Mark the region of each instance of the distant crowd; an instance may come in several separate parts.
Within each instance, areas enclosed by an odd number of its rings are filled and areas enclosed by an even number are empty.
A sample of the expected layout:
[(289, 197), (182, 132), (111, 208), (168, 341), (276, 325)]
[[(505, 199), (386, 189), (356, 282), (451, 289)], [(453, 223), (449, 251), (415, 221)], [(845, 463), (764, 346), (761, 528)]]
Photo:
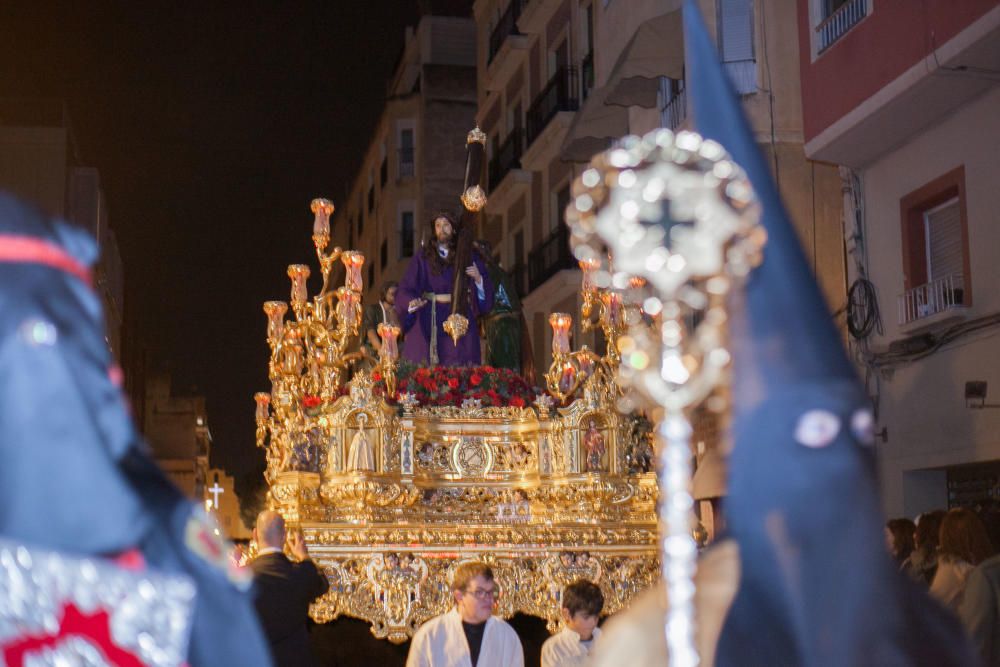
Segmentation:
[(907, 518), (895, 518), (886, 522), (886, 537), (889, 549), (901, 570), (921, 585), (928, 587), (930, 594), (958, 616), (988, 665), (1000, 665), (1000, 508), (981, 508), (977, 511), (965, 508), (947, 510), (937, 510), (921, 514), (915, 522)]

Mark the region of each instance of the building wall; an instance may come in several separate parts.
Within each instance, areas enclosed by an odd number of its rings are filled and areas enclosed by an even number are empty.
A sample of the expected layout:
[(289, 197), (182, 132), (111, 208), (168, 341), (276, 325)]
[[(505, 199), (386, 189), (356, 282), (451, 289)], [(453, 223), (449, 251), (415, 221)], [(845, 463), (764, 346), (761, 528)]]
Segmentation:
[[(904, 290), (900, 201), (905, 195), (959, 166), (964, 166), (972, 297), (965, 320), (1000, 314), (1000, 261), (1000, 230), (994, 222), (1000, 205), (996, 156), (1000, 150), (1000, 86), (955, 112), (953, 116), (911, 139), (907, 144), (889, 153), (861, 172), (866, 213), (866, 234), (869, 250), (869, 276), (876, 287), (886, 333), (872, 338), (873, 349), (880, 350), (913, 333), (900, 327), (897, 317), (897, 298)], [(966, 337), (921, 360), (895, 367), (880, 383), (880, 425), (888, 428), (888, 441), (878, 445), (887, 509), (890, 515), (909, 514), (928, 509), (935, 500), (940, 508), (945, 488), (940, 475), (917, 472), (947, 466), (1000, 459), (1000, 410), (969, 410), (964, 403), (964, 383), (970, 380), (988, 380), (994, 403), (1000, 388), (1000, 327), (995, 326), (973, 336)]]
[(179, 396), (172, 394), (169, 374), (158, 371), (147, 378), (143, 430), (156, 461), (167, 474), (189, 497), (199, 500), (203, 498), (211, 443), (211, 436), (208, 428), (204, 396)]
[(972, 23), (998, 6), (997, 0), (926, 0), (920, 3), (904, 2), (896, 0), (872, 0), (874, 10), (825, 51), (817, 55), (814, 41), (815, 27), (820, 23), (819, 0), (798, 0), (799, 59), (802, 67), (802, 90), (806, 141), (810, 140), (863, 102), (871, 97)]
[[(427, 231), (427, 220), (434, 210), (458, 210), (465, 169), (465, 136), (475, 125), (475, 50), (474, 25), (470, 19), (452, 17), (424, 16), (415, 30), (408, 30), (402, 58), (387, 86), (388, 99), (363, 160), (344, 201), (335, 201), (337, 208), (332, 226), (333, 241), (337, 245), (362, 251), (367, 258), (363, 271), (365, 304), (377, 301), (380, 285), (389, 280), (399, 281), (405, 271), (408, 255), (401, 246), (400, 212), (408, 209), (414, 213), (414, 253), (418, 250), (421, 238)], [(414, 131), (413, 169), (406, 173), (402, 171), (400, 135), (404, 127)], [(374, 208), (368, 207), (369, 173), (374, 175)], [(388, 178), (381, 184), (380, 171), (384, 154), (388, 159)], [(381, 249), (384, 242), (387, 250), (384, 266), (381, 260)]]
[[(217, 521), (226, 538), (232, 540), (243, 540), (250, 539), (252, 535), (251, 531), (243, 522), (240, 512), (240, 504), (234, 488), (234, 479), (222, 470), (216, 469), (210, 469), (207, 474), (203, 500), (209, 511)], [(218, 506), (215, 505), (215, 495), (211, 490), (217, 488), (221, 490), (218, 494)]]

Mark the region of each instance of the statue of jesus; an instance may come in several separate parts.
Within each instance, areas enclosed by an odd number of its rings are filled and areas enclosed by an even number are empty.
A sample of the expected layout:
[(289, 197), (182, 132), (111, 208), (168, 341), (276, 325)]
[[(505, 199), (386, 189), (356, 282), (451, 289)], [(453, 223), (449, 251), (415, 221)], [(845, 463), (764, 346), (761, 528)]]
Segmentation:
[(602, 460), (606, 450), (604, 437), (597, 428), (594, 420), (590, 420), (586, 434), (584, 436), (583, 443), (586, 450), (586, 472), (599, 472), (603, 471), (603, 465)]
[(490, 281), (482, 258), (473, 250), (471, 265), (463, 268), (469, 279), (468, 288), (462, 296), (465, 301), (458, 310), (469, 320), (469, 331), (454, 343), (442, 326), (452, 310), (451, 300), (456, 268), (454, 260), (457, 232), (455, 219), (449, 213), (437, 213), (433, 219), (433, 239), (425, 243), (418, 254), (413, 257), (398, 287), (396, 307), (405, 336), (402, 357), (412, 363), (448, 366), (477, 365), (481, 363), (480, 341), (475, 323), (478, 316), (491, 310), (493, 303), (493, 286)]

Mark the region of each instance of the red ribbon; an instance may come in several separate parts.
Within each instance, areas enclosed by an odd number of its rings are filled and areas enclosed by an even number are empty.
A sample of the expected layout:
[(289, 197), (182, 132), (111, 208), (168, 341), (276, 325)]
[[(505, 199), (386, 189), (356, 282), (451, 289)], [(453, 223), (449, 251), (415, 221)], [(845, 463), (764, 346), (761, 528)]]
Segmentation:
[(53, 244), (34, 237), (0, 234), (0, 263), (29, 263), (45, 265), (70, 274), (78, 278), (88, 286), (92, 288), (92, 279), (90, 270), (63, 250)]

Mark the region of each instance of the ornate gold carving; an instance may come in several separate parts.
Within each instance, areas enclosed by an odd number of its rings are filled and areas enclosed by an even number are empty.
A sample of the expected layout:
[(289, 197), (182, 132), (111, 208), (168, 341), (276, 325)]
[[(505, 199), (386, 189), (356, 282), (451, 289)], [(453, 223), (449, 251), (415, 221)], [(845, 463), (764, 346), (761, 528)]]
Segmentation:
[[(486, 407), (472, 398), (457, 406), (423, 408), (412, 396), (402, 395), (391, 405), (377, 391), (370, 371), (351, 364), (361, 358), (345, 353), (347, 339), (357, 334), (361, 255), (336, 248), (327, 255), (324, 235), (330, 206), (317, 199), (314, 238), (324, 279), (323, 290), (310, 301), (304, 293), (305, 266), (294, 268), (293, 320), (285, 321), (289, 306), (280, 302), (267, 303), (271, 391), (256, 395), (257, 445), (267, 450), (268, 505), (304, 531), (313, 558), (322, 566), (331, 584), (330, 591), (312, 607), (312, 617), (321, 622), (345, 614), (370, 621), (374, 635), (396, 642), (407, 640), (421, 623), (453, 605), (448, 583), (456, 565), (467, 560), (484, 560), (494, 565), (501, 593), (496, 612), (505, 617), (520, 611), (545, 618), (554, 629), (559, 610), (557, 595), (562, 586), (579, 575), (593, 578), (603, 589), (612, 613), (657, 577), (656, 486), (652, 473), (633, 474), (625, 455), (641, 443), (616, 408), (621, 392), (614, 379), (614, 363), (586, 351), (572, 355), (579, 371), (571, 391), (558, 394), (560, 406), (544, 393), (529, 407)], [(587, 469), (583, 438), (591, 420), (601, 432), (601, 464)], [(348, 269), (344, 287), (328, 290), (329, 272), (338, 257)], [(391, 352), (366, 367), (394, 377), (394, 356)], [(350, 466), (352, 442), (357, 446)]]

